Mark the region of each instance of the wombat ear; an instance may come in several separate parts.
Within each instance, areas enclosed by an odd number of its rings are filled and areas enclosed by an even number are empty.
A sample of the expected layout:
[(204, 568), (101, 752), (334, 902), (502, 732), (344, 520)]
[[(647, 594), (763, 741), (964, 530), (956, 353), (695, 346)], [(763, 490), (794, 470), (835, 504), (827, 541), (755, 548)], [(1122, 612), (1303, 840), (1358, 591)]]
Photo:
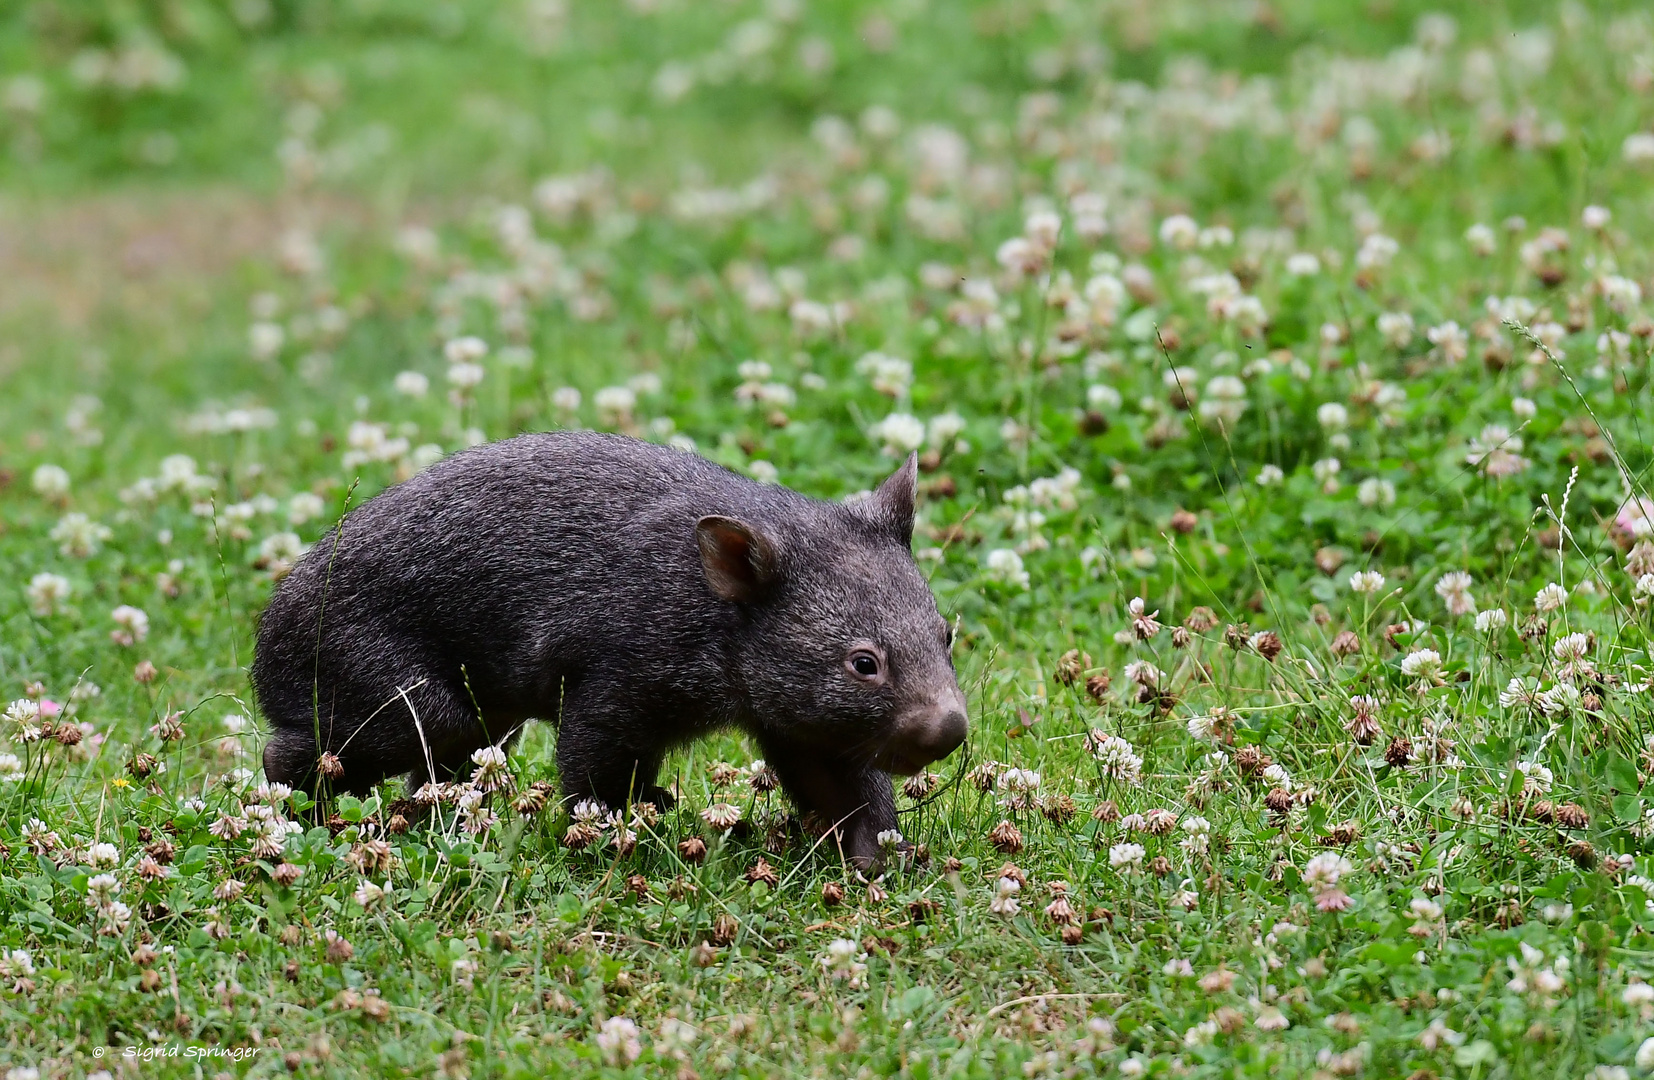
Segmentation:
[(735, 603), (748, 603), (758, 600), (779, 575), (779, 561), (774, 544), (758, 529), (746, 522), (726, 516), (711, 515), (700, 518), (696, 526), (696, 537), (708, 586), (716, 596)]
[(906, 461), (875, 490), (870, 497), (851, 506), (864, 518), (889, 531), (905, 544), (910, 544), (914, 519), (918, 470), (916, 453), (910, 453)]

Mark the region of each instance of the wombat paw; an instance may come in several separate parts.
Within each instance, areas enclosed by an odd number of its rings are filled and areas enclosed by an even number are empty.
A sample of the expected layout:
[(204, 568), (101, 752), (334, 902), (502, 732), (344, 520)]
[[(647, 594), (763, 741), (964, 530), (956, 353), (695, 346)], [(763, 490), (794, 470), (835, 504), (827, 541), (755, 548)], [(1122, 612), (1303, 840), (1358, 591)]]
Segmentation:
[(635, 801), (652, 803), (662, 813), (670, 810), (676, 805), (677, 799), (664, 787), (657, 785), (648, 785), (638, 795)]

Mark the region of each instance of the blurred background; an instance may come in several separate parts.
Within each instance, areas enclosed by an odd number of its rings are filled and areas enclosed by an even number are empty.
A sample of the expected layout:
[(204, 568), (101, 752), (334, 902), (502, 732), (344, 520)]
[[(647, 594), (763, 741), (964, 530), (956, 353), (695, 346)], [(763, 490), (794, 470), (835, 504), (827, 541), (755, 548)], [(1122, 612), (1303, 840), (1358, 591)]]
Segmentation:
[[(738, 361), (787, 349), (787, 335), (745, 314), (799, 296), (804, 265), (814, 301), (883, 304), (910, 294), (921, 263), (948, 273), (992, 271), (995, 247), (1033, 211), (1086, 191), (1122, 257), (1146, 253), (1165, 214), (1213, 214), (1247, 249), (1242, 283), (1270, 246), (1366, 235), (1388, 217), (1442, 261), (1460, 260), (1464, 221), (1544, 213), (1635, 188), (1636, 174), (1619, 168), (1621, 142), (1643, 128), (1654, 45), (1638, 5), (1287, 0), (984, 0), (970, 3), (687, 0), (15, 0), (0, 12), (0, 369), (8, 389), (0, 466), (31, 469), (45, 446), (67, 446), (72, 470), (95, 481), (125, 454), (158, 461), (178, 432), (214, 431), (226, 408), (276, 409), (329, 453), (350, 421), (459, 332), (522, 345), (535, 356), (462, 424), (444, 419), (443, 446), (559, 422), (558, 389), (585, 392), (685, 359), (672, 388), (678, 424), (738, 438), (745, 455), (796, 461), (791, 483), (821, 472), (812, 447), (777, 446), (764, 429), (730, 436)], [(898, 320), (862, 320), (842, 346), (931, 350), (922, 296)], [(532, 250), (543, 279), (503, 296), (492, 270)], [(1315, 331), (1281, 309), (1269, 343), (1293, 347)], [(1446, 276), (1410, 286), (1451, 310)], [(696, 375), (713, 353), (725, 369), (717, 379)]]

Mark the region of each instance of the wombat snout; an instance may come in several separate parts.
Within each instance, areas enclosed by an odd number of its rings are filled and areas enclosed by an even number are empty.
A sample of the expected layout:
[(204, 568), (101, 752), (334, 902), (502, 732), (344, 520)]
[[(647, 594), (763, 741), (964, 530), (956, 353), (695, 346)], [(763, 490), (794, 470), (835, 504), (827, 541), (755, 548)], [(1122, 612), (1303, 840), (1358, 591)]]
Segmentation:
[(910, 775), (949, 755), (964, 742), (969, 727), (962, 700), (930, 704), (909, 712), (898, 720), (894, 732), (887, 745), (881, 768), (900, 775)]

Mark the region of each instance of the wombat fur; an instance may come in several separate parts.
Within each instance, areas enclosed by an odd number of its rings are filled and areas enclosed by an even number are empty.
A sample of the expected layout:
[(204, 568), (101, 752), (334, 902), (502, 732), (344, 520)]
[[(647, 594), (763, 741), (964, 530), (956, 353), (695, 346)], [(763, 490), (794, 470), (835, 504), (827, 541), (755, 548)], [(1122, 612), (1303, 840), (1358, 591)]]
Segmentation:
[(950, 660), (951, 632), (910, 554), (917, 469), (913, 456), (861, 503), (837, 505), (752, 481), (693, 454), (611, 434), (555, 433), (522, 436), (460, 452), (354, 508), (279, 584), (258, 628), (251, 682), (273, 730), (262, 759), (269, 780), (315, 789), (321, 753), (334, 753), (343, 771), (330, 786), (361, 793), (391, 774), (408, 773), (411, 786), (462, 771), (478, 748), (508, 742), (530, 717), (558, 724), (556, 757), (566, 798), (594, 797), (615, 808), (640, 799), (669, 803), (655, 776), (668, 749), (721, 727), (750, 733), (800, 809), (836, 826), (843, 852), (862, 866), (878, 859), (878, 834), (897, 827), (889, 773), (911, 773), (950, 753), (966, 737), (966, 709)]

